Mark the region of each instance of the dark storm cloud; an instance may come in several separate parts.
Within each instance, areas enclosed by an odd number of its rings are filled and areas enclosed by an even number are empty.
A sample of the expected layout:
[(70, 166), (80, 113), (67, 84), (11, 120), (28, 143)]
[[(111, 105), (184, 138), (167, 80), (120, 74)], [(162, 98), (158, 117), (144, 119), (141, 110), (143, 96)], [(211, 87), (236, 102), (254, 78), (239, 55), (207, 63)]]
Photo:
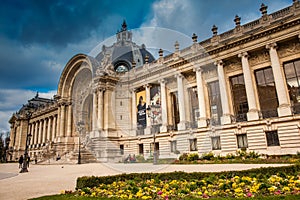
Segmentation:
[[(143, 20), (140, 16), (141, 13), (147, 13), (147, 9), (151, 9), (149, 5), (151, 1), (143, 1), (121, 0), (116, 1), (102, 0), (103, 1), (95, 0), (28, 0), (24, 1), (8, 0), (1, 1), (0, 14), (0, 24), (1, 34), (10, 39), (20, 41), (22, 44), (29, 45), (33, 43), (39, 43), (45, 45), (64, 46), (69, 43), (73, 43), (89, 37), (92, 31), (101, 28), (101, 24), (110, 22), (104, 22), (107, 17), (113, 15), (117, 15), (121, 18), (126, 18), (132, 22), (134, 26), (138, 27)], [(116, 31), (115, 23), (112, 28)]]

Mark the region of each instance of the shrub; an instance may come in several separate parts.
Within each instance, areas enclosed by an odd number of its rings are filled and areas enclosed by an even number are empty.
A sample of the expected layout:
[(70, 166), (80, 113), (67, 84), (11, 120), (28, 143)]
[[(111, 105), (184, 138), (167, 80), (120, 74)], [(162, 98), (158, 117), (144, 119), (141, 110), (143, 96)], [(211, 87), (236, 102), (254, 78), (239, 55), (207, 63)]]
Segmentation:
[(188, 157), (188, 154), (187, 153), (183, 153), (183, 154), (179, 156), (179, 160), (182, 161), (186, 161)]
[(187, 160), (190, 161), (194, 161), (199, 159), (199, 157), (198, 153), (191, 153), (193, 154), (188, 154)]
[(212, 152), (208, 152), (210, 153), (206, 153), (202, 154), (201, 159), (206, 160), (212, 160), (214, 157), (214, 153)]

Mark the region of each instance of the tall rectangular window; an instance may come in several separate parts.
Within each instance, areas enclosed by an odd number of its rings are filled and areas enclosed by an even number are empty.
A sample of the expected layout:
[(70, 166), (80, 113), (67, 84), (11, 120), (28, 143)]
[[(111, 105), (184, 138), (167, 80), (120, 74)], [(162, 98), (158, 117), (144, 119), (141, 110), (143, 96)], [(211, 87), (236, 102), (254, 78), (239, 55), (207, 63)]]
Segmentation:
[(197, 151), (197, 139), (195, 138), (193, 139), (189, 139), (190, 147), (190, 151)]
[(170, 149), (172, 153), (173, 151), (173, 153), (177, 151), (177, 142), (175, 139), (174, 141), (170, 141)]
[(172, 109), (173, 107), (172, 112), (173, 110), (172, 115), (174, 125), (174, 129), (177, 130), (177, 125), (180, 121), (179, 110), (178, 98), (178, 94), (177, 92), (173, 92), (172, 94), (171, 92), (172, 104)]
[(267, 131), (265, 132), (267, 141), (267, 146), (280, 146), (279, 140), (278, 133), (277, 131)]
[(190, 114), (191, 116), (191, 128), (197, 128), (197, 120), (199, 116), (199, 107), (198, 100), (197, 87), (191, 87), (193, 88), (189, 88), (188, 91), (190, 100), (191, 110)]
[(122, 143), (120, 146), (120, 154), (123, 155), (124, 155), (124, 145)]
[(220, 136), (216, 136), (211, 138), (212, 146), (212, 150), (221, 150), (221, 145)]
[(237, 138), (238, 149), (239, 148), (248, 148), (248, 144), (247, 135), (245, 134), (240, 134), (236, 136)]
[(273, 73), (271, 67), (267, 67), (269, 68), (260, 69), (255, 71), (255, 75), (257, 87), (260, 106), (263, 117), (263, 118), (267, 118), (276, 117), (278, 116), (277, 112), (278, 102), (276, 90)]
[(291, 104), (293, 107), (294, 114), (295, 113), (300, 113), (300, 60), (295, 60), (297, 61), (293, 61), (286, 63), (285, 62), (283, 66), (284, 68), (285, 76), (287, 84), (290, 100)]
[(249, 109), (248, 106), (247, 97), (246, 92), (244, 79), (243, 74), (238, 75), (233, 77), (230, 77), (231, 90), (233, 99), (233, 106), (235, 114), (236, 120), (238, 122), (243, 121), (247, 121), (247, 113)]
[(217, 81), (212, 82), (208, 83), (208, 91), (210, 104), (211, 122), (210, 120), (211, 125), (220, 125), (220, 119), (222, 115), (221, 97), (220, 96), (219, 82)]
[(139, 154), (142, 155), (144, 154), (144, 148), (143, 144), (139, 144)]

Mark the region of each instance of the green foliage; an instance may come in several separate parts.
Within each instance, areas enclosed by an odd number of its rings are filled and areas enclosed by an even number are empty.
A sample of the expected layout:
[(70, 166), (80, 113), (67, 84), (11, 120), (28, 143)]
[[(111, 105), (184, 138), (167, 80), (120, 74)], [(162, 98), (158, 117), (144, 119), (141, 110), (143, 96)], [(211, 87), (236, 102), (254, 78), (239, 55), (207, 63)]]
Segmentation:
[(214, 156), (214, 153), (212, 152), (208, 152), (210, 153), (206, 153), (202, 154), (201, 159), (204, 160), (213, 160)]
[(198, 153), (191, 153), (193, 154), (188, 154), (187, 160), (190, 161), (195, 161), (199, 159), (199, 157)]
[[(278, 167), (274, 167), (253, 169), (241, 171), (215, 172), (217, 173), (202, 172), (198, 172), (188, 173), (179, 171), (167, 173), (142, 173), (122, 174), (114, 176), (95, 177), (95, 176), (88, 177), (86, 176), (77, 178), (77, 184), (76, 188), (79, 189), (85, 188), (87, 187), (92, 188), (102, 183), (106, 184), (110, 184), (116, 181), (135, 180), (147, 180), (153, 179), (157, 181), (162, 180), (200, 180), (205, 178), (209, 181), (215, 177), (218, 177), (224, 179), (226, 178), (229, 179), (235, 176), (241, 176), (239, 177), (245, 176), (263, 178), (275, 174), (287, 174), (297, 176), (300, 171), (300, 165), (289, 165), (291, 166)], [(195, 182), (200, 187), (202, 183)]]
[(179, 160), (182, 161), (187, 161), (188, 155), (187, 153), (183, 153), (183, 154), (179, 156)]

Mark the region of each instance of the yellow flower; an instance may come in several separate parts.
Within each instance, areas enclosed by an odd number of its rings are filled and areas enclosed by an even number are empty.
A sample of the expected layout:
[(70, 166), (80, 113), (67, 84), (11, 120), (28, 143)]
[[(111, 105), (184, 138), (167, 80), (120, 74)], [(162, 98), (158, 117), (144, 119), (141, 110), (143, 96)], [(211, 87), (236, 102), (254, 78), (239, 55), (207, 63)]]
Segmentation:
[(272, 186), (268, 188), (269, 192), (272, 193), (278, 188), (276, 186)]
[(282, 188), (283, 192), (289, 192), (290, 190), (290, 188), (286, 186)]
[(60, 193), (61, 194), (65, 194), (65, 190), (61, 190)]
[(237, 184), (235, 183), (233, 183), (232, 186), (232, 188), (235, 188), (233, 189), (237, 188)]

